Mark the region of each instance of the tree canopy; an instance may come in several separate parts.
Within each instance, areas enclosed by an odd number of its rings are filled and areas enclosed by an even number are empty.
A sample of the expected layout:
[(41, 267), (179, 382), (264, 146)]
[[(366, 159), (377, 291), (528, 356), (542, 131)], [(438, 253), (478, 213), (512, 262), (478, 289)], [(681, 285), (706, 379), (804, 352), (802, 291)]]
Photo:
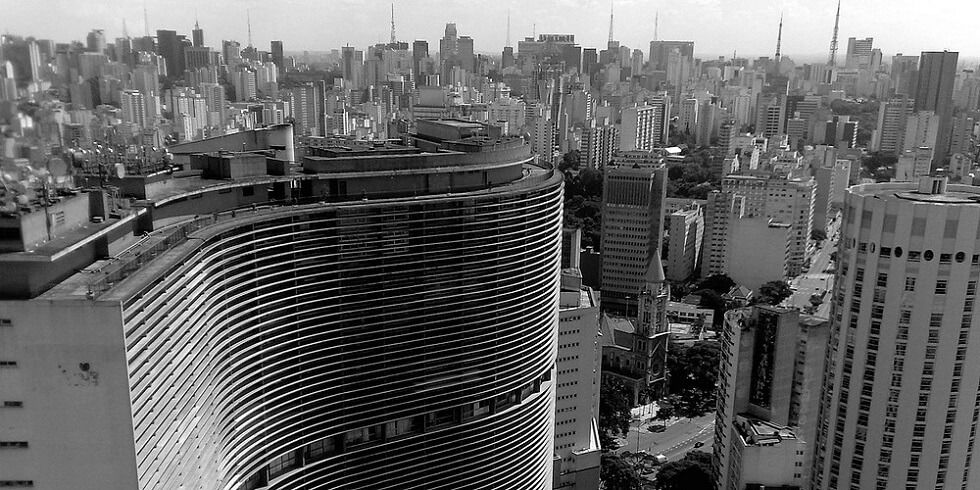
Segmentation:
[(673, 413), (681, 416), (698, 417), (715, 409), (717, 373), (720, 360), (720, 348), (717, 342), (700, 341), (691, 345), (671, 343), (668, 350), (667, 364), (668, 374), (668, 390), (671, 395), (666, 401)]
[(620, 457), (616, 454), (606, 453), (601, 456), (600, 478), (604, 484), (604, 488), (608, 490), (639, 490), (641, 487), (641, 481), (635, 470)]
[(711, 490), (715, 487), (712, 472), (711, 454), (701, 451), (690, 451), (681, 460), (668, 462), (661, 466), (656, 476), (655, 485), (656, 490)]
[(599, 429), (601, 446), (607, 447), (616, 436), (628, 434), (630, 419), (630, 411), (632, 407), (632, 394), (624, 383), (614, 378), (605, 378), (600, 386)]
[(781, 280), (767, 282), (760, 286), (759, 291), (759, 295), (755, 297), (756, 303), (760, 304), (779, 305), (782, 301), (791, 296), (793, 292), (790, 288), (789, 284)]

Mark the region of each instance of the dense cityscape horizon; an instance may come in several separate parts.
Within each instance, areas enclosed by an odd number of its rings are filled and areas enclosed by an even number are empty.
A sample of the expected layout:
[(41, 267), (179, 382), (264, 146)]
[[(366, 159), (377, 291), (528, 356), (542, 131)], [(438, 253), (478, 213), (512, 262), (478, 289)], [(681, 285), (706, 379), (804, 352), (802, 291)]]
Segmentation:
[[(68, 11), (52, 0), (10, 7), (0, 40), (0, 385), (0, 488), (142, 490), (419, 490), (485, 488), (508, 490), (980, 490), (980, 471), (971, 472), (980, 415), (980, 320), (974, 314), (980, 271), (980, 61), (936, 41), (969, 46), (971, 4), (940, 24), (947, 11), (908, 0), (877, 6), (810, 0), (724, 2), (711, 0), (657, 7), (639, 0), (474, 4), (428, 0), (307, 2), (99, 3)], [(21, 36), (11, 30), (68, 33), (95, 20), (142, 18), (115, 29), (88, 28), (74, 39)], [(329, 36), (336, 48), (302, 50)], [(192, 18), (182, 29), (147, 27)]]

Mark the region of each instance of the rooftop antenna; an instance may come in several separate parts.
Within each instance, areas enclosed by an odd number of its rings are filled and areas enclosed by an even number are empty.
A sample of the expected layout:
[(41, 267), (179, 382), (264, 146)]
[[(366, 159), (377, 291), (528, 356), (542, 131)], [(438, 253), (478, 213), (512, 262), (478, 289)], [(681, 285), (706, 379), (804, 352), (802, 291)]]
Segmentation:
[(613, 29), (613, 4), (614, 4), (613, 0), (610, 0), (610, 16), (609, 31), (608, 42), (610, 46), (614, 40)]
[(125, 17), (122, 20), (122, 30), (123, 38), (129, 38)]
[(835, 20), (833, 35), (830, 47), (830, 52), (829, 56), (828, 65), (832, 66), (836, 66), (836, 56), (838, 48), (838, 32), (839, 28), (840, 8), (841, 2), (838, 0), (837, 10)]
[(508, 9), (507, 16), (506, 42), (505, 47), (509, 47), (511, 46), (510, 19), (510, 9)]
[(659, 39), (658, 35), (659, 23), (659, 11), (656, 11), (655, 17), (654, 36), (654, 41), (658, 41)]
[(780, 61), (781, 55), (781, 38), (783, 23), (783, 15), (781, 14), (779, 25), (778, 33), (776, 50), (775, 55), (775, 59), (777, 63)]
[(248, 47), (253, 47), (252, 33), (250, 19), (250, 10), (247, 9), (247, 17), (248, 39)]
[(395, 19), (394, 16), (394, 4), (392, 1), (391, 8), (391, 38), (390, 40), (391, 44), (395, 44), (396, 42)]
[(149, 28), (148, 15), (145, 0), (144, 1), (143, 9), (144, 11), (144, 19), (145, 35), (146, 37), (150, 37), (150, 32)]

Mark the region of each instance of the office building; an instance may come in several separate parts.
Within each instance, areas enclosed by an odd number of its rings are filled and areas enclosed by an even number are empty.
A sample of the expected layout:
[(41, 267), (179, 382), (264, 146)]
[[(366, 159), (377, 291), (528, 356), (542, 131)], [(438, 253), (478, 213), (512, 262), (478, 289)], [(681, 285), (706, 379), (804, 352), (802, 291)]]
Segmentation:
[(487, 140), (469, 125), (428, 121), (418, 125), (417, 146), (328, 147), (305, 156), (302, 173), (282, 173), (293, 154), (291, 126), (241, 132), (170, 147), (175, 162), (190, 171), (128, 180), (123, 198), (139, 205), (125, 209), (99, 192), (65, 197), (48, 211), (64, 217), (45, 230), (42, 208), (23, 209), (9, 222), (22, 232), (3, 239), (0, 321), (0, 357), (3, 374), (0, 479), (38, 488), (174, 489), (427, 488), (552, 488), (555, 448), (555, 346), (559, 328), (561, 173), (535, 164), (527, 144), (518, 138)]
[(947, 184), (944, 178), (924, 177), (917, 183), (884, 183), (853, 186), (847, 192), (831, 321), (830, 364), (825, 376), (812, 489), (862, 488), (897, 489), (916, 488), (980, 488), (980, 472), (974, 471), (974, 442), (980, 404), (980, 362), (980, 343), (974, 311), (980, 268), (980, 187)]
[(284, 55), (283, 50), (283, 44), (281, 40), (273, 40), (270, 44), (270, 50), (272, 61), (275, 64), (279, 71), (285, 71)]
[(694, 55), (694, 41), (650, 41), (649, 65), (651, 70), (667, 72), (668, 68), (670, 54), (675, 53), (684, 59), (688, 59), (693, 63)]
[(167, 73), (173, 77), (181, 77), (185, 69), (184, 60), (184, 48), (182, 38), (177, 35), (176, 31), (170, 30), (157, 30), (157, 53), (166, 61)]
[[(728, 175), (722, 181), (722, 192), (728, 195), (729, 202), (735, 194), (744, 198), (744, 217), (764, 217), (775, 222), (791, 225), (791, 240), (790, 253), (787, 259), (787, 277), (793, 277), (804, 272), (804, 266), (810, 252), (809, 248), (810, 234), (812, 230), (815, 200), (815, 181), (811, 178), (787, 177), (776, 176)], [(725, 225), (706, 221), (706, 229), (713, 233), (724, 233)], [(723, 236), (718, 236), (720, 240), (713, 243), (724, 249), (730, 241)], [(713, 215), (723, 220), (731, 215), (730, 211)], [(723, 250), (712, 248), (705, 253), (724, 255)], [(720, 209), (731, 208), (731, 203), (720, 203)], [(721, 194), (715, 199), (722, 199)]]
[(350, 46), (345, 46), (341, 48), (341, 67), (343, 80), (346, 88), (357, 90), (362, 88), (363, 68), (364, 61), (363, 52)]
[(86, 39), (86, 43), (87, 51), (100, 54), (105, 54), (106, 50), (106, 42), (104, 30), (100, 29), (96, 29), (89, 32)]
[(913, 149), (906, 150), (899, 156), (895, 166), (895, 175), (894, 180), (901, 182), (918, 182), (921, 177), (929, 175), (932, 161), (934, 156), (934, 149), (930, 147), (921, 147)]
[(195, 20), (195, 25), (192, 31), (192, 47), (204, 47), (204, 34), (203, 29), (200, 28), (199, 23)]
[(896, 155), (904, 149), (904, 140), (908, 119), (913, 116), (914, 106), (914, 100), (904, 95), (898, 95), (880, 104), (877, 125), (873, 133), (870, 150), (886, 152)]
[(606, 167), (603, 183), (601, 250), (602, 254), (602, 301), (603, 311), (614, 312), (623, 316), (636, 315), (636, 295), (642, 290), (650, 261), (655, 254), (659, 263), (664, 223), (664, 200), (666, 196), (666, 168), (657, 152), (619, 152), (611, 164)]
[(850, 69), (867, 69), (871, 66), (873, 46), (873, 38), (869, 37), (864, 39), (857, 39), (851, 36), (848, 40), (845, 62), (845, 68)]
[(582, 276), (577, 263), (572, 263), (573, 268), (563, 270), (560, 296), (555, 409), (555, 455), (558, 460), (555, 488), (574, 490), (591, 490), (599, 487), (599, 477), (601, 449), (598, 438), (599, 390), (601, 379), (601, 357), (599, 307), (597, 295), (592, 289), (582, 284)]
[(421, 81), (421, 72), (422, 74), (421, 65), (422, 61), (429, 57), (428, 42), (423, 40), (415, 40), (412, 45), (413, 78), (416, 86), (424, 85)]
[(818, 424), (818, 410), (829, 332), (828, 322), (824, 319), (801, 315), (794, 310), (762, 305), (728, 311), (720, 338), (722, 357), (720, 362), (713, 459), (717, 490), (749, 490), (763, 488), (804, 488), (814, 450), (814, 439)]
[(938, 136), (933, 163), (934, 168), (939, 166), (945, 159), (949, 150), (951, 126), (953, 113), (952, 96), (958, 58), (958, 52), (942, 51), (944, 52), (922, 52), (918, 72), (918, 78), (915, 95), (915, 108), (916, 112), (925, 111), (933, 111), (939, 119)]
[(553, 162), (555, 157), (555, 126), (552, 117), (552, 113), (551, 106), (540, 102), (537, 102), (527, 107), (527, 112), (526, 123), (530, 132), (532, 153), (533, 151), (542, 162)]
[(694, 207), (684, 210), (679, 210), (669, 215), (667, 219), (668, 236), (666, 277), (671, 281), (682, 282), (690, 278), (693, 274), (700, 260), (704, 229), (704, 219), (700, 207)]
[(923, 110), (910, 115), (907, 120), (905, 134), (903, 141), (902, 150), (910, 150), (922, 147), (936, 148), (938, 143), (939, 135), (940, 118), (934, 111)]

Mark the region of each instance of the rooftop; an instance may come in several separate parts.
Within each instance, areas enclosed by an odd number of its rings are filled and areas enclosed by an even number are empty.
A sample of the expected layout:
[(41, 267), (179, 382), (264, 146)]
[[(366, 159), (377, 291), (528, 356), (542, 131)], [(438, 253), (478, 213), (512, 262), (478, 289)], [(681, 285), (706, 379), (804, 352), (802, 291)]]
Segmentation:
[(796, 441), (798, 438), (792, 428), (780, 425), (744, 414), (736, 415), (735, 426), (744, 442), (747, 446), (771, 446), (787, 440)]
[(909, 182), (893, 182), (857, 185), (847, 189), (851, 194), (861, 197), (872, 196), (883, 201), (896, 200), (912, 201), (933, 204), (958, 205), (980, 205), (980, 187), (963, 184), (948, 184), (944, 177), (922, 177), (919, 183)]

